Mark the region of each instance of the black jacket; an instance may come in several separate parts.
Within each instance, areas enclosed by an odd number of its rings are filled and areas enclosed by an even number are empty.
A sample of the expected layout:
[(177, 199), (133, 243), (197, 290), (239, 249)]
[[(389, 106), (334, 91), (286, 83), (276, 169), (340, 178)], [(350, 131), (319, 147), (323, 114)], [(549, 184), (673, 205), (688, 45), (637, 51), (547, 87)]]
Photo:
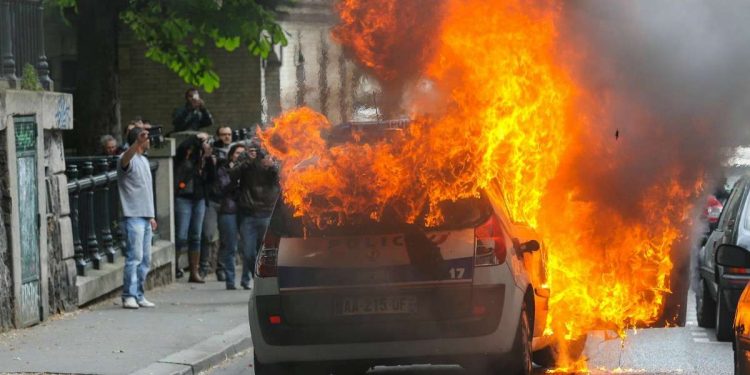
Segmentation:
[(216, 168), (212, 157), (202, 155), (202, 141), (195, 136), (191, 136), (180, 144), (176, 150), (175, 161), (175, 172), (174, 181), (175, 197), (198, 200), (207, 198), (212, 183), (214, 182), (216, 174)]
[(239, 189), (239, 185), (238, 181), (230, 176), (229, 162), (226, 160), (221, 160), (217, 169), (216, 181), (216, 185), (218, 185), (221, 192), (219, 214), (237, 214), (237, 198)]
[(230, 176), (234, 179), (239, 179), (239, 188), (237, 202), (239, 213), (250, 214), (257, 217), (270, 217), (272, 213), (278, 197), (280, 193), (279, 176), (278, 166), (264, 167), (260, 163), (261, 157), (254, 159), (250, 159), (243, 161), (230, 170)]
[(211, 113), (204, 107), (196, 109), (192, 107), (188, 102), (185, 105), (175, 110), (173, 114), (173, 121), (174, 131), (197, 130), (201, 128), (211, 126), (213, 123), (213, 119)]

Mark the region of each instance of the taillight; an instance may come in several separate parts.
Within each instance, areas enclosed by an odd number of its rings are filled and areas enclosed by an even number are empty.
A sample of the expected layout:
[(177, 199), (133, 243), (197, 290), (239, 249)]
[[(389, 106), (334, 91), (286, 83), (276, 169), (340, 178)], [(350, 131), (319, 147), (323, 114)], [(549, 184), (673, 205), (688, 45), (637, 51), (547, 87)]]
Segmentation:
[(709, 223), (717, 223), (719, 220), (720, 215), (723, 207), (721, 206), (712, 206), (707, 208), (707, 219)]
[(278, 248), (263, 248), (260, 252), (257, 259), (256, 264), (256, 276), (261, 278), (270, 277), (277, 277), (277, 258)]
[(256, 277), (277, 277), (277, 259), (278, 249), (280, 242), (280, 238), (271, 231), (267, 231), (263, 242), (263, 246), (258, 255), (258, 258), (256, 262)]
[(729, 267), (724, 268), (726, 274), (732, 274), (745, 275), (750, 274), (750, 268)]
[(723, 206), (721, 202), (713, 196), (709, 196), (708, 199), (707, 204), (704, 210), (703, 215), (709, 223), (718, 223), (720, 215), (723, 209)]
[(269, 231), (266, 232), (263, 243), (263, 247), (266, 248), (273, 249), (277, 249), (279, 246), (280, 241), (280, 237), (274, 233), (269, 230)]
[(503, 234), (502, 228), (496, 216), (493, 214), (489, 220), (475, 229), (475, 266), (488, 266), (502, 264), (506, 261), (506, 253), (505, 238)]

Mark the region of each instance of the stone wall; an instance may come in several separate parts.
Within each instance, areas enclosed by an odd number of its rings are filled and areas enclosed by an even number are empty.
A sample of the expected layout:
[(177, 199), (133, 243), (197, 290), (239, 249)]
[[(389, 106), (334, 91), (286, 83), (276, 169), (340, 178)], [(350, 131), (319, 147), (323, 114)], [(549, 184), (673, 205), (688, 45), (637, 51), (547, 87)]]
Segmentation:
[[(121, 42), (120, 54), (121, 107), (123, 126), (136, 116), (140, 116), (154, 123), (164, 125), (167, 132), (172, 130), (171, 117), (174, 110), (184, 104), (184, 93), (190, 86), (166, 67), (145, 58), (145, 47), (137, 42)], [(226, 125), (236, 128), (248, 127), (260, 123), (262, 115), (261, 94), (261, 70), (259, 58), (250, 56), (246, 49), (240, 48), (231, 54), (222, 50), (214, 49), (209, 52), (221, 80), (219, 88), (210, 94), (201, 90), (201, 95), (214, 118), (216, 125)], [(206, 129), (212, 134), (217, 127)]]
[[(14, 304), (12, 277), (12, 252), (9, 247), (8, 243), (6, 223), (10, 223), (9, 216), (10, 208), (9, 187), (6, 144), (0, 141), (0, 171), (6, 171), (6, 173), (0, 173), (0, 332), (13, 328)], [(2, 130), (0, 133), (0, 140), (5, 138), (7, 130)]]
[(62, 130), (45, 130), (44, 135), (46, 168), (45, 173), (45, 180), (47, 199), (47, 231), (48, 261), (49, 308), (51, 314), (69, 311), (76, 308), (77, 303), (76, 272), (70, 213), (63, 147)]
[[(167, 132), (171, 130), (171, 116), (175, 108), (184, 103), (184, 93), (190, 86), (164, 65), (154, 62), (145, 57), (146, 46), (134, 39), (127, 26), (122, 25), (118, 50), (122, 129), (136, 116), (151, 120), (155, 124), (165, 125)], [(250, 56), (246, 48), (239, 48), (231, 53), (214, 48), (209, 54), (214, 63), (214, 67), (221, 79), (221, 86), (212, 93), (201, 93), (217, 124), (241, 127), (259, 123), (262, 117), (261, 88), (261, 63), (259, 58)], [(45, 26), (45, 37), (47, 41), (47, 56), (49, 60), (52, 75), (61, 90), (71, 92), (75, 87), (75, 70), (69, 68), (75, 66), (77, 59), (75, 30), (65, 24), (59, 14), (48, 11)]]

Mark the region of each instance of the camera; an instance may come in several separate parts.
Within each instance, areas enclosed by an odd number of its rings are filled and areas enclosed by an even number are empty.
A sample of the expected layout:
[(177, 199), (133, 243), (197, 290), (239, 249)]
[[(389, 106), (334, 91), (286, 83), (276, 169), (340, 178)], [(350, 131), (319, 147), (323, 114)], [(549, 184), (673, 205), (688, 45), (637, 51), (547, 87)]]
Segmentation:
[(162, 132), (162, 125), (152, 125), (150, 129), (147, 129), (149, 133), (149, 139), (151, 147), (156, 148), (160, 148), (164, 144), (165, 138)]

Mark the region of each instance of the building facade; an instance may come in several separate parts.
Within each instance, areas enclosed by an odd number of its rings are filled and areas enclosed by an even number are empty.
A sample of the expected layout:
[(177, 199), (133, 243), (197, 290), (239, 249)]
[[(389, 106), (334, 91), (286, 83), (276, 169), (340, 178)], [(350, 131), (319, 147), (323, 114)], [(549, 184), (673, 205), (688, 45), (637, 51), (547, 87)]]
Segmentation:
[(307, 106), (325, 115), (333, 124), (355, 120), (373, 120), (380, 90), (376, 83), (360, 70), (332, 38), (331, 29), (339, 22), (334, 11), (334, 0), (306, 0), (297, 2), (293, 8), (285, 9), (280, 18), (282, 26), (287, 33), (288, 45), (275, 48), (275, 55), (264, 67), (264, 97), (263, 102), (266, 106), (266, 122), (281, 113), (301, 106)]

